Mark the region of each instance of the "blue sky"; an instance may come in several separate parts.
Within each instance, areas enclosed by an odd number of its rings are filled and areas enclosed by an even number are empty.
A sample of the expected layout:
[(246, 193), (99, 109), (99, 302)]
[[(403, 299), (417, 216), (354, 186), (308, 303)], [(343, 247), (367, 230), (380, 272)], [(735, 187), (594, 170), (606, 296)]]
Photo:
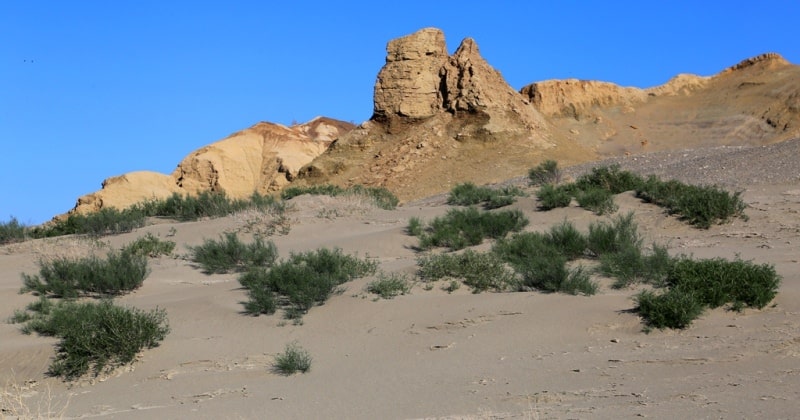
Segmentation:
[(0, 140), (3, 159), (0, 168), (0, 222), (14, 216), (24, 223), (37, 224), (71, 208), (79, 196), (97, 190), (104, 178), (140, 169), (170, 173), (184, 156), (196, 149), (263, 120), (286, 124), (303, 122), (320, 115), (358, 123), (371, 117), (374, 80), (384, 62), (386, 41), (428, 26), (442, 28), (451, 53), (466, 36), (476, 39), (483, 56), (517, 89), (531, 82), (556, 78), (576, 78), (609, 81), (628, 86), (647, 87), (663, 83), (678, 73), (710, 75), (751, 56), (774, 50), (793, 63), (800, 63), (800, 47), (796, 32), (800, 1), (724, 2), (720, 1), (620, 2), (404, 1), (391, 3), (298, 1), (288, 2), (241, 1), (5, 0), (0, 3)]

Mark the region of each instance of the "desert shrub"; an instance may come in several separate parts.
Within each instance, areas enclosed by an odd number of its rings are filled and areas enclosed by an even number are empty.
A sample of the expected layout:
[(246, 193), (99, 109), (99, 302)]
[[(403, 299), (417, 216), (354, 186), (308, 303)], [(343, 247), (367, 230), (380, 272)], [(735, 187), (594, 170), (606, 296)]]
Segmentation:
[(284, 188), (281, 192), (281, 198), (284, 200), (288, 200), (297, 196), (304, 195), (318, 195), (337, 196), (343, 194), (345, 190), (341, 187), (329, 184), (320, 184), (322, 185), (300, 186), (291, 186)]
[(587, 189), (578, 191), (576, 195), (576, 198), (578, 205), (599, 215), (614, 213), (619, 208), (614, 202), (613, 194), (608, 190), (596, 187), (591, 187)]
[(650, 202), (666, 208), (670, 214), (675, 214), (683, 220), (700, 228), (707, 229), (713, 224), (724, 223), (735, 217), (743, 217), (746, 205), (741, 199), (741, 192), (731, 193), (713, 186), (698, 186), (684, 184), (674, 180), (664, 182), (651, 175), (637, 190), (636, 195), (646, 202)]
[(508, 232), (521, 230), (529, 222), (520, 210), (509, 210), (494, 212), (482, 212), (473, 207), (464, 209), (451, 209), (445, 216), (436, 218), (423, 228), (421, 233), (417, 235), (420, 239), (420, 249), (428, 249), (434, 247), (445, 247), (455, 250), (462, 249), (468, 246), (480, 244), (484, 238), (491, 238), (495, 239), (504, 237)]
[(38, 275), (22, 274), (23, 284), (22, 292), (33, 292), (40, 295), (51, 295), (56, 297), (73, 298), (88, 295), (96, 295), (107, 296), (120, 295), (140, 287), (148, 274), (147, 261), (146, 256), (124, 251), (120, 252), (111, 251), (105, 259), (96, 256), (74, 259), (76, 258), (60, 257), (49, 260), (40, 260), (39, 265), (40, 269)]
[(647, 326), (661, 329), (666, 328), (684, 329), (703, 313), (705, 307), (691, 290), (671, 289), (665, 292), (659, 293), (647, 290), (640, 293), (636, 296), (637, 310)]
[[(341, 284), (359, 277), (375, 274), (378, 264), (373, 261), (363, 260), (353, 256), (343, 254), (339, 248), (332, 250), (321, 248), (315, 251), (293, 254), (286, 260), (280, 262), (268, 269), (250, 270), (240, 278), (240, 283), (247, 288), (250, 301), (245, 303), (246, 312), (256, 315), (260, 313), (274, 313), (270, 296), (283, 306), (291, 317), (296, 318), (300, 316), (316, 304), (322, 304), (334, 293)], [(267, 302), (264, 306), (261, 302)]]
[(555, 160), (546, 160), (535, 167), (530, 169), (528, 173), (529, 183), (531, 185), (539, 186), (547, 184), (559, 184), (561, 177), (561, 172)]
[(582, 267), (571, 272), (567, 267), (568, 260), (576, 258), (583, 252), (581, 236), (570, 223), (565, 222), (553, 228), (549, 235), (536, 232), (527, 232), (514, 235), (510, 238), (496, 242), (492, 251), (503, 260), (509, 263), (522, 278), (516, 287), (520, 292), (534, 289), (547, 292), (556, 292), (594, 294), (597, 289), (597, 285), (590, 281), (588, 274)]
[(562, 282), (558, 289), (559, 292), (575, 295), (584, 294), (582, 295), (590, 296), (596, 294), (599, 287), (597, 283), (591, 280), (589, 271), (580, 266), (570, 270), (570, 272), (566, 280)]
[(399, 295), (404, 295), (410, 292), (410, 285), (405, 276), (395, 273), (388, 274), (381, 272), (376, 280), (374, 280), (366, 286), (366, 291), (377, 295), (384, 299), (390, 299)]
[(383, 187), (367, 187), (360, 185), (355, 185), (347, 188), (343, 188), (335, 185), (323, 184), (324, 185), (302, 186), (291, 186), (286, 188), (281, 191), (281, 198), (287, 200), (297, 196), (306, 194), (315, 195), (327, 195), (333, 197), (343, 195), (353, 195), (362, 196), (370, 199), (377, 207), (387, 210), (392, 210), (398, 205), (399, 199), (387, 189)]
[(175, 247), (175, 242), (166, 240), (162, 240), (151, 233), (147, 233), (144, 237), (140, 237), (123, 248), (123, 252), (129, 252), (136, 255), (143, 255), (151, 257), (157, 257), (161, 255), (170, 255), (173, 251)]
[(411, 217), (409, 220), (408, 226), (406, 227), (406, 231), (409, 235), (414, 236), (419, 236), (423, 234), (424, 228), (421, 220), (417, 217)]
[(298, 343), (294, 342), (286, 345), (284, 352), (276, 356), (273, 366), (273, 370), (277, 373), (288, 376), (298, 372), (306, 373), (310, 370), (312, 358), (307, 350), (303, 349)]
[(578, 178), (575, 183), (575, 187), (579, 190), (586, 191), (599, 188), (607, 191), (613, 194), (618, 194), (627, 191), (632, 191), (636, 190), (644, 183), (644, 179), (640, 176), (634, 173), (627, 171), (622, 171), (618, 165), (594, 167), (591, 172)]
[(256, 236), (251, 244), (246, 244), (240, 241), (236, 233), (230, 232), (220, 236), (220, 240), (206, 239), (202, 245), (189, 248), (192, 260), (200, 265), (205, 273), (225, 273), (235, 271), (239, 272), (246, 271), (251, 267), (258, 266), (270, 266), (277, 259), (277, 249), (271, 241), (265, 242), (262, 237)]
[(606, 276), (612, 277), (616, 280), (611, 287), (618, 288), (624, 288), (638, 281), (643, 275), (646, 268), (645, 256), (642, 253), (641, 249), (634, 246), (626, 246), (613, 252), (601, 254), (599, 259), (600, 263), (599, 267), (599, 271)]
[(19, 222), (16, 218), (12, 217), (6, 222), (0, 222), (0, 245), (24, 241), (27, 237), (27, 227)]
[(546, 211), (556, 208), (567, 207), (570, 205), (572, 198), (572, 192), (570, 186), (554, 186), (551, 184), (543, 184), (537, 192), (537, 198), (539, 201), (539, 208)]
[(507, 268), (502, 260), (492, 253), (480, 253), (469, 250), (459, 254), (440, 254), (420, 257), (418, 261), (420, 277), (429, 281), (450, 278), (462, 279), (464, 284), (472, 288), (474, 293), (479, 293), (488, 290), (502, 291), (514, 286), (516, 279), (513, 273)]
[(587, 247), (590, 252), (600, 258), (603, 254), (618, 253), (628, 248), (641, 249), (641, 244), (642, 240), (638, 232), (638, 227), (633, 218), (633, 212), (613, 218), (610, 223), (604, 222), (592, 223), (589, 227), (589, 232), (587, 238)]
[(114, 305), (109, 299), (97, 303), (91, 302), (81, 303), (67, 301), (39, 305), (39, 311), (28, 320), (23, 331), (36, 332), (41, 335), (57, 337), (61, 340), (57, 345), (57, 354), (49, 369), (50, 374), (68, 379), (74, 379), (92, 371), (96, 375), (108, 369), (133, 362), (137, 353), (144, 349), (157, 346), (169, 332), (165, 311), (158, 309), (147, 312), (136, 309)]
[(241, 285), (247, 289), (248, 301), (242, 302), (245, 313), (256, 316), (263, 314), (268, 315), (275, 313), (278, 307), (278, 298), (275, 293), (269, 285), (269, 272), (267, 268), (261, 267), (251, 267), (249, 270), (241, 275), (238, 280)]
[(516, 197), (525, 195), (523, 191), (517, 187), (511, 186), (495, 189), (483, 186), (479, 187), (472, 183), (469, 182), (456, 185), (451, 191), (447, 200), (447, 204), (467, 206), (483, 203), (485, 208), (492, 209), (506, 206), (512, 204), (516, 201)]
[(587, 246), (587, 240), (585, 236), (575, 228), (573, 224), (565, 220), (561, 223), (552, 227), (544, 239), (545, 241), (559, 250), (570, 260), (582, 257), (585, 254)]
[(132, 209), (136, 209), (148, 216), (161, 217), (185, 221), (197, 220), (203, 218), (221, 217), (251, 208), (275, 210), (279, 212), (283, 210), (282, 204), (273, 197), (254, 193), (247, 199), (233, 199), (228, 197), (224, 191), (204, 191), (196, 195), (183, 195), (176, 193), (165, 199), (147, 201), (133, 206)]
[(375, 204), (379, 208), (386, 210), (392, 210), (396, 208), (399, 203), (399, 199), (390, 191), (383, 187), (365, 187), (361, 185), (355, 185), (348, 188), (347, 193), (355, 195), (361, 195), (370, 198)]
[(714, 308), (730, 303), (737, 307), (744, 305), (763, 309), (775, 296), (780, 284), (780, 279), (773, 266), (766, 264), (757, 265), (751, 262), (738, 259), (734, 261), (728, 261), (720, 258), (699, 260), (694, 260), (683, 258), (674, 263), (665, 282), (673, 289), (691, 290), (704, 305)]
[(86, 234), (96, 237), (107, 235), (111, 235), (129, 232), (144, 225), (146, 220), (146, 214), (136, 208), (121, 210), (109, 207), (92, 213), (84, 214), (70, 214), (66, 219), (62, 219), (34, 228), (30, 232), (32, 237), (38, 238), (59, 236), (73, 234)]

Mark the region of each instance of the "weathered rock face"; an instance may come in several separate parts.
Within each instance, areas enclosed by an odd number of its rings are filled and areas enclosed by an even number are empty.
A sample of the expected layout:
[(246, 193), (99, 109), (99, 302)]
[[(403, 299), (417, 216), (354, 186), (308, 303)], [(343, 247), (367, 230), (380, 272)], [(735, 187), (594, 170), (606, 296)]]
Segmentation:
[(439, 112), (442, 104), (440, 71), (448, 58), (443, 32), (437, 29), (428, 28), (411, 35), (391, 41), (387, 44), (387, 54), (386, 63), (378, 75), (374, 93), (374, 118), (379, 119), (395, 116), (411, 118), (427, 118)]
[(245, 198), (255, 192), (264, 193), (279, 190), (296, 176), (300, 168), (325, 151), (336, 138), (353, 129), (352, 124), (327, 118), (318, 117), (307, 123), (288, 127), (277, 124), (262, 122), (188, 154), (171, 175), (143, 171), (130, 173), (104, 180), (100, 191), (80, 197), (71, 212), (84, 213), (96, 211), (106, 207), (122, 209), (144, 200), (167, 198), (175, 193), (193, 195), (205, 191), (223, 191), (231, 198)]
[[(331, 149), (300, 170), (300, 182), (374, 185), (388, 187), (402, 198), (406, 198), (439, 192), (443, 185), (467, 174), (474, 182), (488, 182), (513, 176), (508, 169), (517, 165), (517, 161), (532, 161), (544, 150), (554, 147), (545, 119), (525, 98), (508, 85), (499, 72), (494, 69), (481, 57), (477, 44), (470, 38), (464, 39), (453, 55), (448, 57), (444, 36), (440, 30), (431, 28), (388, 42), (386, 63), (378, 75), (374, 93), (374, 112), (371, 120), (339, 139)], [(473, 161), (474, 168), (448, 169), (450, 161)], [(506, 155), (488, 150), (494, 147), (513, 148), (514, 152)]]
[(489, 115), (496, 120), (484, 127), (493, 132), (503, 127), (502, 131), (514, 131), (520, 128), (530, 130), (544, 127), (544, 121), (538, 113), (527, 106), (527, 101), (507, 84), (500, 73), (493, 68), (481, 57), (477, 44), (470, 38), (464, 39), (453, 56), (448, 56), (444, 35), (439, 29), (427, 28), (407, 36), (388, 42), (386, 63), (378, 75), (374, 93), (374, 108), (373, 121), (391, 124), (399, 121), (407, 123), (435, 116), (447, 112), (455, 116), (460, 112)]
[(523, 87), (520, 92), (523, 96), (527, 97), (533, 106), (542, 113), (549, 116), (569, 117), (579, 119), (585, 115), (585, 111), (592, 107), (627, 106), (644, 101), (648, 94), (642, 89), (626, 87), (622, 87), (612, 83), (571, 79), (564, 80), (552, 80), (534, 83)]

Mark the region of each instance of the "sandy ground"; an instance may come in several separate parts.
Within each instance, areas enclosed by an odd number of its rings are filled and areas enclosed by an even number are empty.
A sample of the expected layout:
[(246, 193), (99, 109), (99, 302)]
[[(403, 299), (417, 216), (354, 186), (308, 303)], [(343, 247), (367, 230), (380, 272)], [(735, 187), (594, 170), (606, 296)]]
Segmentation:
[[(535, 293), (471, 293), (465, 286), (451, 294), (417, 283), (410, 294), (379, 301), (363, 291), (371, 277), (347, 283), (345, 292), (312, 309), (298, 326), (284, 321), (280, 315), (253, 317), (241, 314), (245, 294), (233, 275), (206, 275), (182, 258), (151, 259), (151, 273), (142, 288), (118, 301), (144, 309), (159, 307), (167, 310), (172, 331), (158, 348), (145, 351), (134, 366), (98, 380), (67, 384), (45, 374), (54, 352), (54, 339), (22, 335), (15, 324), (0, 323), (0, 381), (31, 413), (58, 417), (149, 418), (388, 418), (744, 418), (796, 418), (800, 404), (800, 187), (797, 154), (788, 154), (788, 174), (778, 178), (718, 174), (694, 182), (726, 184), (742, 190), (749, 218), (703, 230), (694, 229), (625, 193), (616, 197), (621, 213), (632, 211), (647, 241), (668, 245), (671, 254), (747, 259), (773, 265), (784, 280), (775, 302), (762, 310), (708, 311), (688, 329), (643, 332), (641, 320), (631, 311), (638, 288), (614, 290), (605, 285), (597, 295), (590, 297)], [(293, 251), (332, 247), (378, 260), (382, 270), (415, 276), (415, 239), (403, 233), (410, 216), (428, 219), (448, 211), (441, 196), (407, 204), (393, 211), (379, 210), (353, 200), (336, 200), (325, 197), (299, 197), (292, 201), (291, 233), (271, 237), (284, 257)], [(0, 319), (5, 319), (36, 298), (18, 294), (21, 272), (35, 273), (37, 257), (91, 251), (92, 243), (82, 238), (59, 238), (0, 247)], [(177, 242), (176, 254), (186, 255), (186, 247), (244, 225), (244, 216), (234, 216), (202, 222), (157, 224), (126, 234), (101, 240), (116, 248), (149, 232)], [(545, 230), (567, 218), (582, 229), (599, 217), (577, 207), (548, 212), (536, 211), (535, 197), (525, 197), (511, 207), (524, 210), (531, 222), (526, 230)], [(286, 377), (270, 372), (273, 357), (295, 340), (314, 356), (309, 373)], [(675, 176), (687, 177), (687, 156), (671, 156)], [(712, 169), (733, 165), (723, 158), (705, 163)], [(779, 165), (775, 160), (765, 168), (749, 167), (757, 173)], [(736, 155), (746, 163), (759, 160), (750, 155)]]

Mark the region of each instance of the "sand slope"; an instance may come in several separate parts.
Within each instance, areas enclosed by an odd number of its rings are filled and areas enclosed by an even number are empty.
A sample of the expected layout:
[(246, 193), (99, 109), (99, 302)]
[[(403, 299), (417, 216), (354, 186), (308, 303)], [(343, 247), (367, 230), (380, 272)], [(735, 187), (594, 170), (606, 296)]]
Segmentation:
[[(659, 418), (788, 418), (796, 416), (800, 387), (800, 218), (800, 182), (790, 174), (798, 168), (789, 164), (785, 176), (770, 180), (716, 171), (713, 179), (744, 191), (749, 219), (698, 231), (625, 193), (616, 197), (621, 212), (633, 211), (646, 240), (669, 245), (670, 254), (749, 259), (774, 265), (784, 282), (773, 306), (741, 312), (709, 311), (685, 331), (664, 330), (645, 334), (632, 306), (636, 289), (614, 290), (606, 286), (594, 297), (535, 293), (472, 293), (464, 286), (452, 294), (417, 284), (409, 295), (377, 301), (362, 291), (369, 278), (348, 283), (346, 291), (306, 314), (303, 325), (284, 325), (280, 316), (252, 317), (241, 314), (244, 293), (233, 275), (205, 275), (180, 257), (151, 260), (152, 272), (141, 289), (119, 301), (142, 309), (165, 308), (173, 330), (160, 347), (146, 351), (133, 367), (98, 382), (69, 386), (44, 374), (53, 352), (54, 340), (20, 334), (15, 325), (0, 323), (0, 380), (22, 385), (22, 401), (35, 412), (43, 412), (38, 402), (51, 400), (53, 413), (69, 417), (131, 418), (577, 418), (621, 418), (639, 416)], [(441, 196), (407, 204), (393, 211), (379, 210), (353, 200), (305, 196), (293, 200), (291, 233), (272, 237), (281, 254), (326, 246), (377, 259), (383, 270), (415, 274), (415, 239), (403, 233), (409, 217), (431, 218), (448, 210)], [(4, 319), (35, 298), (18, 294), (20, 272), (35, 273), (38, 256), (91, 251), (89, 243), (78, 238), (60, 238), (0, 247), (0, 318)], [(242, 226), (244, 215), (191, 223), (158, 223), (129, 234), (102, 239), (115, 248), (149, 232), (177, 242), (179, 255), (203, 240)], [(535, 197), (526, 197), (512, 206), (523, 210), (531, 221), (526, 230), (545, 230), (567, 218), (583, 229), (597, 217), (577, 207), (548, 212), (536, 211)], [(310, 373), (286, 377), (269, 372), (274, 356), (295, 340), (314, 357)], [(663, 176), (690, 175), (679, 163), (703, 155), (701, 151), (647, 158), (661, 166)], [(780, 165), (779, 158), (756, 160), (770, 148), (739, 149), (739, 160), (764, 163), (765, 167), (750, 166), (753, 175)], [(718, 153), (706, 153), (707, 164), (719, 169), (735, 160)]]

